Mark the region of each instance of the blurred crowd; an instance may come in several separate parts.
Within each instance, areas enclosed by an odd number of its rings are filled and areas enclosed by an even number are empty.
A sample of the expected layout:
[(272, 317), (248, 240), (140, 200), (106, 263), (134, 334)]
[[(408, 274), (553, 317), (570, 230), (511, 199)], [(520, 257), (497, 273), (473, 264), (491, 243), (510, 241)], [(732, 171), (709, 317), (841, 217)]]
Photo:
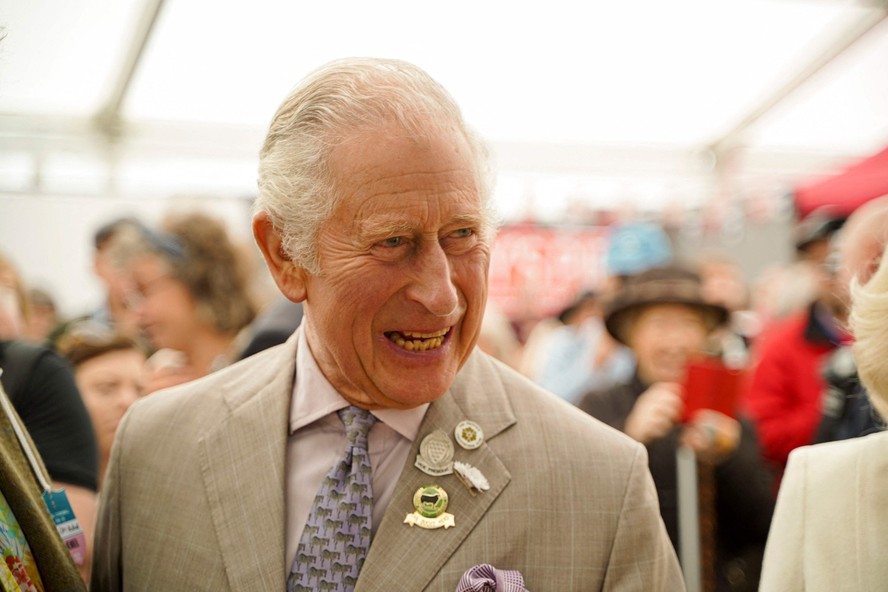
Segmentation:
[[(664, 521), (674, 544), (678, 545), (677, 451), (684, 446), (697, 454), (701, 536), (708, 554), (704, 574), (709, 590), (757, 590), (775, 500), (790, 452), (807, 444), (854, 438), (879, 430), (883, 424), (858, 381), (848, 323), (851, 282), (865, 283), (878, 266), (888, 235), (888, 197), (868, 202), (846, 219), (822, 208), (796, 223), (792, 237), (796, 257), (748, 281), (744, 276), (742, 253), (702, 251), (691, 260), (677, 260), (667, 235), (655, 224), (637, 223), (613, 227), (606, 261), (607, 282), (584, 290), (558, 314), (533, 320), (507, 318), (489, 301), (479, 347), (567, 401), (646, 445)], [(32, 435), (54, 482), (65, 486), (87, 535), (117, 426), (132, 402), (157, 390), (196, 379), (286, 340), (301, 321), (300, 305), (284, 300), (269, 300), (256, 293), (244, 246), (233, 243), (222, 223), (204, 212), (169, 217), (154, 227), (134, 218), (114, 219), (94, 232), (94, 273), (104, 290), (102, 300), (76, 318), (61, 318), (51, 293), (24, 285), (13, 253), (0, 254), (0, 364), (4, 388)], [(81, 563), (88, 578), (88, 558)]]

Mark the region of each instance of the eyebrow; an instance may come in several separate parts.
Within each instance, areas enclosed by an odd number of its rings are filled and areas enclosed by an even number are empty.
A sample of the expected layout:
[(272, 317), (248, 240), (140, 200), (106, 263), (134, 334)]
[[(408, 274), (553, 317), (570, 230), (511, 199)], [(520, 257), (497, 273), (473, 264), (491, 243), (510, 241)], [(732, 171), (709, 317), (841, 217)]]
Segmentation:
[[(358, 235), (366, 237), (380, 237), (406, 235), (415, 234), (416, 228), (413, 224), (407, 222), (388, 219), (381, 217), (375, 219), (371, 218), (363, 220), (358, 223)], [(446, 225), (448, 227), (474, 227), (481, 228), (483, 225), (483, 217), (478, 214), (460, 214), (453, 217)]]

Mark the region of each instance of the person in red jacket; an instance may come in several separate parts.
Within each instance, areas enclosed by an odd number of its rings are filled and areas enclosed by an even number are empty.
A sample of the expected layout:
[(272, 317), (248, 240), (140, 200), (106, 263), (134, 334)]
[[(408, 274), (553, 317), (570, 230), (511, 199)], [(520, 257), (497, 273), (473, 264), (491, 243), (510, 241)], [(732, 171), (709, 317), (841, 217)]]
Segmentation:
[(811, 443), (821, 417), (821, 401), (826, 386), (820, 370), (830, 352), (849, 339), (842, 325), (845, 313), (843, 305), (832, 298), (828, 287), (823, 290), (823, 295), (803, 312), (792, 316), (771, 327), (756, 343), (756, 362), (745, 398), (745, 405), (758, 430), (763, 456), (781, 472), (792, 449)]
[(827, 389), (824, 372), (828, 359), (837, 347), (848, 344), (851, 340), (845, 329), (849, 299), (848, 290), (852, 279), (865, 284), (877, 265), (883, 248), (888, 240), (888, 195), (871, 201), (854, 211), (832, 241), (832, 253), (822, 268), (826, 273), (820, 296), (807, 310), (774, 326), (762, 336), (756, 346), (758, 363), (752, 375), (745, 401), (748, 413), (756, 422), (764, 456), (782, 472), (790, 452), (797, 447), (813, 443), (823, 416), (823, 402)]

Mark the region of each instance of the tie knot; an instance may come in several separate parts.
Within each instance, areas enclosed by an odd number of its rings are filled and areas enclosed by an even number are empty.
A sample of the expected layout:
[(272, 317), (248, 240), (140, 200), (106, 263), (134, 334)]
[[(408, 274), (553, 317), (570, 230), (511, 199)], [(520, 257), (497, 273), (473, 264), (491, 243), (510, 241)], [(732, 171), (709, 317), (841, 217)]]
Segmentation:
[(366, 450), (367, 446), (367, 437), (370, 429), (377, 420), (368, 410), (362, 409), (355, 406), (350, 406), (340, 410), (337, 412), (345, 427), (347, 439), (351, 445), (360, 447)]

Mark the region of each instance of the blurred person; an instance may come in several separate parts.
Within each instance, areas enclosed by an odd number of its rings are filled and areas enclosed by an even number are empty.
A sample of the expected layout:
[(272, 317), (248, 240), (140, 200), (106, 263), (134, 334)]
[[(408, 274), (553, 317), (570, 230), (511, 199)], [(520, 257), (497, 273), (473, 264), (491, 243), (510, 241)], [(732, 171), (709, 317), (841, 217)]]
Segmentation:
[(752, 292), (752, 308), (758, 318), (759, 333), (765, 332), (774, 326), (805, 311), (820, 297), (823, 287), (829, 280), (824, 274), (824, 268), (832, 239), (844, 223), (845, 219), (837, 215), (829, 208), (819, 208), (802, 219), (797, 220), (791, 230), (795, 256), (794, 260), (786, 264), (775, 265), (768, 268), (758, 277)]
[[(884, 560), (884, 544), (888, 518), (885, 488), (881, 487), (888, 479), (888, 433), (881, 431), (864, 437), (797, 448), (791, 453), (779, 493), (774, 517), (766, 548), (761, 590), (767, 592), (858, 590), (882, 590), (888, 580), (888, 564)], [(884, 417), (888, 417), (888, 270), (888, 258), (881, 254), (873, 259), (881, 261), (874, 275), (866, 281), (872, 270), (868, 265), (852, 286), (853, 302), (849, 323), (855, 339), (853, 350), (859, 373), (872, 404)]]
[(132, 287), (128, 300), (146, 337), (157, 350), (149, 360), (146, 393), (199, 378), (226, 366), (236, 359), (242, 345), (236, 341), (237, 336), (255, 317), (255, 308), (248, 290), (246, 270), (238, 252), (231, 242), (223, 225), (206, 214), (194, 213), (172, 218), (161, 232), (142, 227), (120, 232), (111, 245), (111, 256), (125, 271)]
[[(883, 420), (872, 407), (860, 382), (850, 344), (846, 344), (828, 357), (822, 371), (826, 386), (822, 399), (822, 414), (820, 423), (812, 443), (824, 442), (850, 438), (872, 433), (882, 428)], [(837, 290), (841, 299), (850, 303), (850, 287), (855, 277), (860, 284), (866, 283), (880, 263), (883, 251), (888, 241), (888, 195), (866, 202), (852, 213), (836, 238), (832, 259), (838, 278)]]
[(88, 316), (91, 320), (103, 324), (121, 334), (138, 339), (140, 332), (136, 315), (128, 303), (127, 298), (132, 289), (127, 275), (113, 259), (109, 253), (115, 237), (122, 231), (140, 231), (144, 226), (136, 217), (121, 217), (107, 222), (95, 231), (93, 238), (93, 271), (104, 286), (103, 302)]
[(517, 333), (521, 347), (518, 365), (519, 372), (530, 379), (535, 381), (541, 370), (543, 361), (547, 356), (547, 349), (549, 340), (556, 329), (563, 326), (555, 316), (545, 315), (541, 317), (528, 317), (518, 321)]
[(94, 321), (84, 320), (69, 326), (55, 343), (56, 349), (73, 365), (76, 384), (87, 409), (97, 438), (99, 459), (98, 483), (100, 490), (107, 467), (115, 432), (124, 414), (133, 403), (144, 394), (144, 382), (146, 355), (139, 344), (130, 337), (117, 333), (105, 326)]
[(822, 368), (831, 354), (838, 348), (851, 342), (846, 329), (847, 303), (842, 294), (842, 281), (835, 266), (830, 263), (824, 269), (817, 299), (804, 310), (764, 329), (753, 346), (751, 370), (743, 398), (745, 407), (756, 425), (761, 441), (762, 452), (779, 477), (783, 470), (790, 451), (800, 446), (812, 443), (821, 418), (823, 393), (826, 389)]
[(767, 268), (754, 280), (751, 292), (751, 306), (758, 323), (757, 337), (770, 327), (805, 310), (816, 300), (823, 281), (822, 272), (806, 262), (797, 261), (786, 264), (774, 265)]
[(56, 304), (53, 298), (47, 291), (37, 288), (32, 288), (27, 291), (30, 313), (22, 336), (27, 340), (36, 343), (43, 343), (47, 342), (60, 321)]
[[(466, 126), (453, 98), (420, 68), (398, 60), (353, 58), (334, 62), (309, 75), (292, 91), (274, 116), (259, 158), (259, 192), (252, 224), (257, 243), (281, 293), (304, 305), (303, 323), (286, 344), (274, 347), (197, 381), (140, 399), (129, 411), (118, 431), (102, 499), (94, 590), (354, 590), (455, 590), (462, 576), (485, 564), (509, 570), (533, 590), (622, 590), (671, 591), (683, 589), (677, 562), (660, 521), (643, 447), (552, 396), (476, 348), (487, 298), (487, 275), (494, 232), (485, 151)], [(466, 482), (437, 464), (450, 458)]]
[[(545, 388), (575, 405), (585, 393), (595, 390), (602, 390), (624, 382), (630, 378), (634, 370), (634, 361), (630, 349), (612, 339), (603, 326), (601, 304), (602, 294), (595, 292), (582, 294), (558, 316), (562, 324), (553, 330), (542, 353), (538, 371), (532, 378)], [(612, 294), (620, 288), (626, 279), (652, 268), (668, 264), (673, 256), (671, 241), (662, 226), (652, 222), (639, 221), (614, 225), (610, 232), (608, 246), (604, 260), (607, 276), (603, 290), (603, 294)]]
[(810, 264), (815, 270), (823, 265), (830, 252), (830, 245), (832, 237), (839, 231), (845, 222), (845, 218), (835, 213), (833, 208), (827, 207), (820, 207), (795, 223), (792, 231), (793, 239), (797, 260)]
[(54, 489), (64, 489), (84, 534), (86, 545), (77, 557), (77, 565), (84, 580), (88, 580), (90, 571), (91, 545), (96, 512), (97, 470), (97, 454), (96, 441), (87, 412), (81, 400), (69, 365), (54, 352), (46, 347), (28, 343), (22, 339), (25, 315), (20, 308), (28, 305), (25, 288), (16, 269), (9, 260), (0, 256), (0, 282), (15, 296), (5, 300), (0, 318), (11, 320), (0, 340), (0, 380), (12, 406), (30, 435), (51, 479)]
[(689, 363), (704, 356), (709, 335), (727, 319), (727, 308), (704, 299), (702, 282), (698, 274), (682, 267), (671, 266), (649, 270), (627, 279), (607, 305), (604, 319), (606, 328), (614, 338), (631, 348), (636, 360), (635, 372), (629, 381), (611, 388), (586, 394), (579, 403), (580, 409), (622, 431), (647, 447), (650, 467), (658, 493), (661, 513), (674, 546), (678, 547), (678, 524), (676, 452), (680, 442), (690, 446), (702, 462), (714, 467), (715, 488), (716, 546), (715, 570), (718, 590), (754, 590), (773, 506), (770, 475), (762, 464), (754, 431), (750, 425), (713, 410), (706, 410), (683, 425), (685, 391), (683, 384)]
[(773, 327), (756, 347), (758, 360), (746, 398), (750, 413), (758, 425), (765, 455), (782, 471), (790, 450), (807, 444), (868, 433), (876, 426), (867, 402), (853, 386), (853, 371), (847, 366), (848, 356), (844, 349), (852, 344), (846, 329), (847, 316), (850, 300), (849, 287), (854, 276), (864, 283), (878, 264), (888, 237), (888, 196), (869, 201), (856, 210), (847, 220), (834, 220), (827, 235), (834, 239), (830, 256), (824, 260), (820, 270), (824, 279), (818, 299), (807, 310)]
[(16, 268), (10, 260), (0, 252), (0, 340), (18, 339), (23, 337), (27, 326), (30, 304), (25, 287)]
[(558, 316), (562, 325), (553, 331), (546, 347), (541, 369), (535, 379), (538, 384), (575, 405), (584, 394), (593, 390), (601, 390), (630, 379), (634, 369), (633, 355), (628, 348), (612, 339), (605, 329), (602, 317), (603, 312), (600, 293), (588, 291), (583, 293)]

